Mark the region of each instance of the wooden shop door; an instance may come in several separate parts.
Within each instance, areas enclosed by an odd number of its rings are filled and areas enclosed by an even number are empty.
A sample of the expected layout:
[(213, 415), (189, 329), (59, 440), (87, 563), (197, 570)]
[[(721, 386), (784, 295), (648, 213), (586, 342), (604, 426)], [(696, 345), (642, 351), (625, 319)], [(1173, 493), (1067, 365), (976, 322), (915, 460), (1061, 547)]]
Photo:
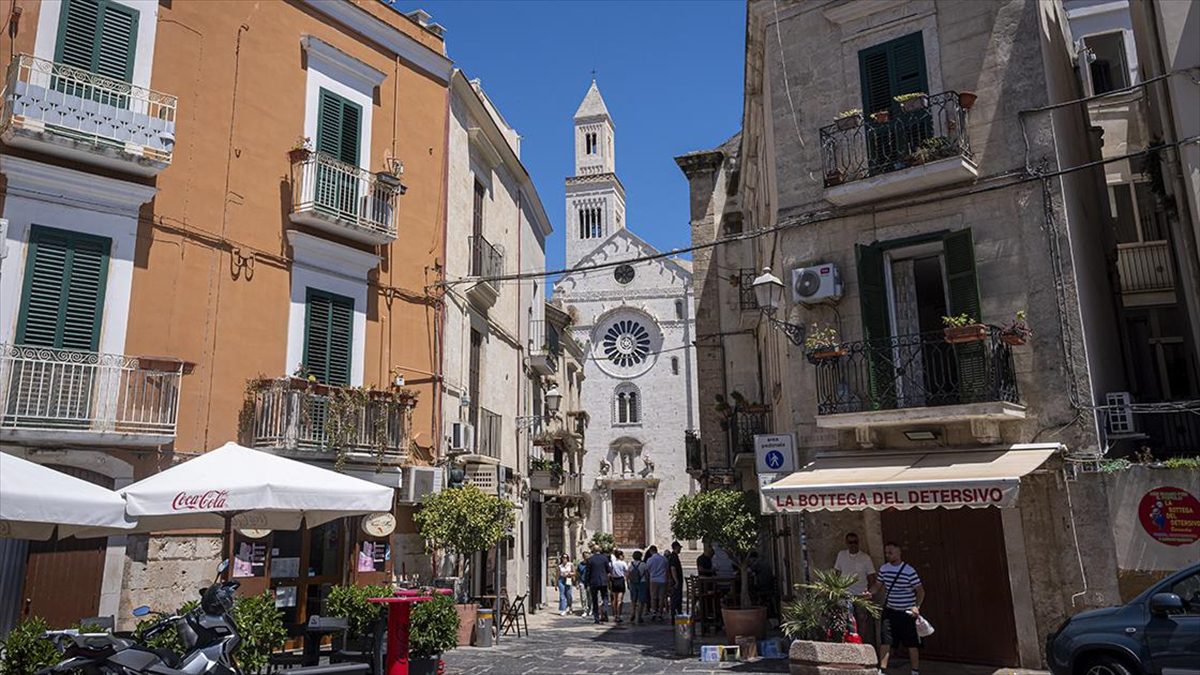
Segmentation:
[(938, 508), (930, 510), (889, 510), (881, 513), (883, 541), (894, 541), (902, 547), (904, 560), (916, 569), (927, 595), (921, 611), (934, 626), (936, 632), (925, 641), (922, 658), (999, 666), (1018, 666), (1017, 639), (1000, 512), (997, 508), (974, 509), (969, 508), (949, 509)]

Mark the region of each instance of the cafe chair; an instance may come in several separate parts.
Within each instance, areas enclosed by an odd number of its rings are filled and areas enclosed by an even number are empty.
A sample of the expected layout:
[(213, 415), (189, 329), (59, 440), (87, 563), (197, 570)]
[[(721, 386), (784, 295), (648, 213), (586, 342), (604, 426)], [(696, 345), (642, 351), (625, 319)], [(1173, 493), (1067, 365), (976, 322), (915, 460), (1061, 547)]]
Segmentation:
[(517, 637), (521, 637), (522, 621), (524, 621), (524, 631), (527, 636), (529, 631), (526, 609), (527, 594), (517, 595), (511, 603), (505, 602), (500, 612), (501, 635), (507, 635), (515, 628)]

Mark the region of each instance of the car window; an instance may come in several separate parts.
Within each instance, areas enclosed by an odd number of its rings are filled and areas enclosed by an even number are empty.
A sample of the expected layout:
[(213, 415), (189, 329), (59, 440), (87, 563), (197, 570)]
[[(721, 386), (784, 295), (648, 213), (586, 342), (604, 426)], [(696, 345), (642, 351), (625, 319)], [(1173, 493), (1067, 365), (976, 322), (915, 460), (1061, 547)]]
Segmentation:
[(1186, 614), (1200, 614), (1200, 573), (1196, 573), (1174, 583), (1170, 588), (1169, 592), (1177, 594), (1183, 601)]

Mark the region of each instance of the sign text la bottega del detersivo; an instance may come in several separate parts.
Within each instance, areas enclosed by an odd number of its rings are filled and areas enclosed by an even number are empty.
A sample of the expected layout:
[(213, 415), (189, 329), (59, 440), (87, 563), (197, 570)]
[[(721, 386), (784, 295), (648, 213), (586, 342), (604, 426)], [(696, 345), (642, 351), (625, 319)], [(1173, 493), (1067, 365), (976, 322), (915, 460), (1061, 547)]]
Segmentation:
[(771, 496), (775, 507), (780, 509), (799, 508), (817, 509), (824, 508), (880, 507), (897, 506), (932, 505), (1001, 506), (1006, 502), (1007, 490), (1000, 487), (982, 487), (978, 488), (926, 488), (862, 491), (848, 491), (778, 494)]

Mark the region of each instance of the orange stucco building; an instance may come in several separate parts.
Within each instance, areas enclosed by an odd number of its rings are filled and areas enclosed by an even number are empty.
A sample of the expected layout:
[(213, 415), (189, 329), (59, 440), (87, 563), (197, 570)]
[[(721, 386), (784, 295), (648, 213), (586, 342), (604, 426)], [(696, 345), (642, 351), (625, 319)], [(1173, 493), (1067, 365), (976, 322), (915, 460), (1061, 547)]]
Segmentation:
[[(374, 0), (63, 0), (15, 0), (0, 41), (5, 93), (0, 119), (0, 216), (6, 223), (0, 268), (0, 448), (115, 488), (230, 440), (333, 467), (397, 488), (397, 528), (391, 536), (370, 537), (352, 519), (304, 532), (237, 537), (237, 570), (248, 593), (273, 588), (291, 620), (302, 621), (330, 583), (381, 581), (394, 574), (417, 572), (426, 559), (411, 527), (411, 501), (432, 482), (441, 438), (438, 383), (441, 305), (435, 285), (444, 271), (449, 62), (439, 28), (420, 12), (407, 17)], [(173, 606), (210, 575), (221, 548), (215, 533), (190, 532), (53, 543), (0, 541), (0, 629), (26, 613), (48, 616), (127, 615), (130, 605)], [(340, 415), (349, 431), (332, 440), (325, 420)], [(344, 397), (345, 388), (366, 385), (380, 392)]]

